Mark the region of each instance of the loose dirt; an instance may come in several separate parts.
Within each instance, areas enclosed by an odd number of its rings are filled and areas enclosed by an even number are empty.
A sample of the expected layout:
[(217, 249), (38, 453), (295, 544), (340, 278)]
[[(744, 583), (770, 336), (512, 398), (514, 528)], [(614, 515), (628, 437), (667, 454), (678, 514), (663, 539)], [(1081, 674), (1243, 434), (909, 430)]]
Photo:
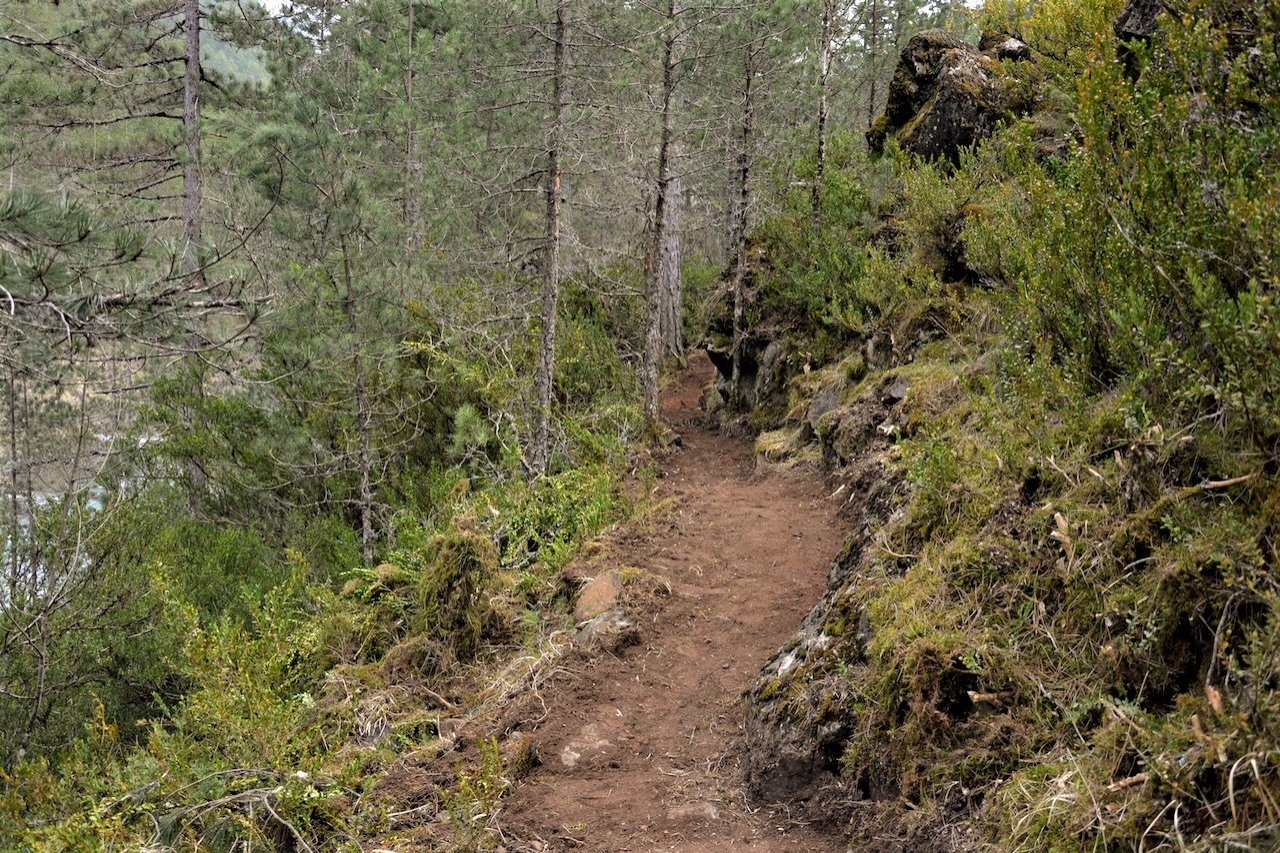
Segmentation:
[(735, 786), (736, 774), (728, 749), (740, 730), (743, 691), (821, 595), (828, 565), (842, 542), (835, 503), (826, 498), (820, 476), (812, 472), (754, 469), (751, 441), (725, 437), (701, 426), (698, 394), (712, 376), (709, 363), (690, 369), (664, 397), (664, 415), (682, 436), (682, 446), (661, 460), (657, 499), (674, 499), (679, 507), (655, 531), (622, 540), (620, 562), (668, 580), (672, 597), (641, 626), (641, 642), (616, 655), (605, 655), (541, 688), (546, 714), (533, 733), (543, 763), (505, 802), (500, 820), (505, 835), (523, 840), (518, 850), (653, 851), (824, 851), (845, 849), (837, 833), (790, 819), (784, 809), (751, 809)]

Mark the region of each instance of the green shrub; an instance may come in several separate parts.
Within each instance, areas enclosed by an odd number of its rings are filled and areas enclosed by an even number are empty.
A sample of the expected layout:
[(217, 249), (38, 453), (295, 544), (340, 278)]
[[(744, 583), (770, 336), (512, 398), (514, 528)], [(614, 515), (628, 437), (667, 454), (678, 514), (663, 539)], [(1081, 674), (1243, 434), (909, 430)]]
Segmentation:
[(487, 536), (468, 528), (464, 522), (437, 536), (427, 547), (426, 566), (422, 573), (419, 589), (419, 613), (422, 620), (417, 632), (430, 635), (449, 648), (458, 660), (465, 661), (473, 657), (478, 649), (488, 603), (482, 592), (494, 580), (498, 567), (497, 550)]
[[(767, 318), (769, 323), (780, 324), (790, 335), (804, 340), (816, 358), (825, 359), (849, 341), (866, 336), (875, 320), (899, 307), (908, 288), (905, 277), (879, 251), (867, 246), (882, 199), (892, 196), (893, 170), (888, 163), (867, 163), (850, 135), (833, 136), (824, 173), (822, 211), (815, 222), (809, 193), (796, 191), (787, 196), (782, 212), (759, 223), (754, 239), (762, 245), (764, 264), (756, 271), (759, 294), (748, 318), (749, 325), (758, 326)], [(798, 177), (812, 181), (813, 161), (801, 160), (794, 166)]]
[[(1017, 180), (1014, 200), (974, 226), (976, 251), (1016, 293), (1029, 323), (1017, 333), (1029, 347), (1073, 371), (1077, 380), (1098, 389), (1132, 376), (1158, 419), (1184, 424), (1218, 411), (1223, 423), (1266, 455), (1275, 452), (1277, 437), (1273, 384), (1264, 377), (1278, 355), (1273, 294), (1280, 271), (1264, 237), (1280, 231), (1280, 212), (1273, 203), (1280, 175), (1280, 92), (1273, 44), (1276, 10), (1208, 0), (1164, 19), (1159, 48), (1145, 53), (1136, 82), (1110, 56), (1111, 44), (1103, 44), (1080, 78), (1077, 116), (1084, 142), (1079, 150), (1063, 162), (1026, 163)], [(1257, 43), (1245, 50), (1225, 31), (1228, 26), (1256, 34)]]

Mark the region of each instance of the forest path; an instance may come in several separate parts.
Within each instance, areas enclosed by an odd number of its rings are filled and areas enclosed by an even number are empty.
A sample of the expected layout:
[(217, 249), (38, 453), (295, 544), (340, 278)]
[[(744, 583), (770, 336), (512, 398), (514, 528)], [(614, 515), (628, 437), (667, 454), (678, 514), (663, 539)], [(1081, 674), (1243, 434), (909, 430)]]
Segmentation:
[(711, 366), (703, 358), (663, 396), (664, 416), (681, 433), (682, 447), (661, 460), (656, 499), (675, 499), (679, 508), (652, 533), (625, 537), (618, 550), (619, 566), (636, 566), (669, 580), (673, 595), (642, 627), (642, 641), (616, 656), (605, 654), (577, 673), (557, 679), (541, 690), (547, 716), (534, 732), (543, 764), (505, 801), (500, 822), (505, 833), (525, 841), (516, 850), (655, 851), (843, 851), (840, 837), (787, 819), (785, 812), (749, 811), (724, 752), (741, 728), (743, 692), (823, 593), (827, 568), (843, 541), (834, 503), (826, 498), (821, 479), (810, 471), (754, 471), (751, 440), (725, 437), (701, 425), (698, 394), (711, 378)]

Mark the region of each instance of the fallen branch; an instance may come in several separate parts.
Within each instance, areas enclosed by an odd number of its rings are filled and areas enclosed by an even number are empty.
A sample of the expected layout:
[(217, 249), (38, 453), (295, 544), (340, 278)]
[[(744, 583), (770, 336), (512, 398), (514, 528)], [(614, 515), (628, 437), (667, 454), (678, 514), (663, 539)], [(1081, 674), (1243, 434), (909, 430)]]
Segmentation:
[(1195, 485), (1182, 488), (1176, 492), (1162, 496), (1147, 511), (1149, 516), (1154, 516), (1168, 506), (1175, 505), (1205, 492), (1221, 490), (1252, 481), (1258, 477), (1261, 472), (1254, 472), (1249, 474), (1223, 480), (1209, 481)]
[(417, 688), (425, 695), (444, 709), (451, 711), (455, 709), (456, 705), (446, 699), (440, 694), (424, 686)]

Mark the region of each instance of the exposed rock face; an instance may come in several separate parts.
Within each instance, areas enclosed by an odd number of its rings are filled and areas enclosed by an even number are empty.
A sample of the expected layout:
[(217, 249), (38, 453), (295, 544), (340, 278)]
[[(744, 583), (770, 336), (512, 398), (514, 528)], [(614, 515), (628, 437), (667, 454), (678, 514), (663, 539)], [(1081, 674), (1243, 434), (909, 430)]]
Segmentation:
[(981, 37), (978, 47), (979, 51), (1000, 60), (1023, 61), (1031, 60), (1031, 49), (1026, 43), (1015, 37), (1005, 33), (984, 33)]
[[(749, 411), (759, 406), (776, 408), (786, 404), (786, 383), (792, 372), (790, 360), (783, 344), (758, 334), (748, 334), (743, 341), (740, 363), (740, 397), (733, 408), (739, 411)], [(720, 411), (732, 399), (732, 332), (727, 335), (713, 334), (703, 345), (718, 373), (714, 389), (716, 398), (708, 398), (708, 403), (717, 402), (716, 410)], [(713, 414), (709, 405), (707, 414)]]
[(1158, 16), (1163, 10), (1163, 3), (1159, 0), (1128, 0), (1113, 25), (1113, 30), (1119, 42), (1117, 56), (1125, 65), (1129, 74), (1136, 77), (1138, 71), (1132, 44), (1150, 42), (1158, 30)]
[(882, 151), (887, 135), (903, 127), (925, 107), (931, 97), (935, 82), (942, 69), (946, 55), (952, 51), (964, 49), (965, 43), (948, 33), (941, 31), (924, 31), (913, 36), (901, 53), (891, 83), (884, 113), (879, 117), (867, 135), (871, 149), (878, 153)]
[(1129, 0), (1112, 26), (1116, 36), (1122, 43), (1133, 40), (1149, 41), (1158, 30), (1158, 17), (1163, 9), (1162, 0)]
[(762, 405), (785, 409), (787, 397), (787, 381), (793, 373), (790, 356), (782, 343), (775, 340), (768, 343), (760, 357), (754, 390), (755, 402), (757, 406)]
[(932, 30), (914, 35), (902, 52), (890, 86), (886, 108), (866, 136), (872, 152), (881, 153), (888, 136), (895, 137), (903, 149), (925, 159), (957, 161), (962, 150), (991, 135), (1009, 114), (1027, 112), (1029, 105), (1019, 102), (999, 60), (1029, 60), (1031, 52), (1025, 43), (1006, 35), (984, 37), (986, 52), (943, 31)]
[(823, 384), (814, 395), (806, 411), (806, 422), (815, 435), (823, 416), (837, 408), (840, 404), (844, 389), (845, 381), (841, 378)]
[(574, 611), (575, 622), (586, 622), (618, 606), (623, 592), (623, 585), (620, 572), (615, 569), (596, 576), (585, 586), (579, 595)]

